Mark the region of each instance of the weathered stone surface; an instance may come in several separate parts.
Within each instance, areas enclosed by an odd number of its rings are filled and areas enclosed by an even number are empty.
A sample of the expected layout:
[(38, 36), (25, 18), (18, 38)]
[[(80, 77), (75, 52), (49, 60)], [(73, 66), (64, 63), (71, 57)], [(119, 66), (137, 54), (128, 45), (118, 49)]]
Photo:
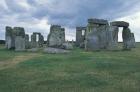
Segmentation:
[(16, 36), (22, 36), (24, 38), (25, 37), (25, 33), (24, 28), (20, 27), (14, 27), (13, 30), (14, 31)]
[(108, 21), (103, 19), (99, 19), (93, 18), (95, 19), (88, 19), (88, 23), (93, 24), (106, 25), (108, 25)]
[(65, 41), (65, 29), (64, 28), (60, 28), (62, 27), (57, 25), (52, 25), (50, 29), (50, 34), (48, 36), (48, 40), (47, 38), (48, 42), (48, 46), (51, 47), (61, 47), (62, 45)]
[(37, 52), (41, 49), (37, 48), (30, 48), (32, 49), (27, 49), (28, 52)]
[(30, 48), (29, 35), (27, 33), (25, 36), (25, 48), (28, 49)]
[(116, 26), (110, 26), (109, 29), (107, 36), (108, 38), (108, 44), (107, 49), (110, 50), (118, 50), (118, 36), (119, 28)]
[(100, 26), (97, 28), (98, 34), (97, 34), (99, 38), (100, 49), (106, 49), (107, 47), (107, 41), (108, 43), (107, 36), (108, 27), (109, 26), (104, 25)]
[(70, 43), (68, 42), (66, 42), (62, 44), (62, 49), (68, 50), (72, 50), (73, 49), (73, 45)]
[[(44, 42), (44, 38), (42, 34), (41, 36), (41, 33), (34, 32), (31, 36), (31, 46), (32, 48), (43, 47)], [(37, 39), (38, 37), (38, 41)]]
[(130, 46), (131, 48), (135, 48), (136, 46), (135, 38), (134, 33), (131, 33), (130, 40), (130, 44), (131, 42)]
[(31, 36), (31, 48), (35, 48), (38, 47), (38, 44), (36, 40), (37, 38), (36, 39), (36, 34), (33, 33)]
[(14, 27), (14, 29), (13, 29), (15, 33), (16, 37), (15, 35), (15, 51), (24, 51), (25, 49), (25, 33), (24, 28), (20, 27)]
[(131, 50), (131, 30), (128, 28), (124, 28), (123, 31), (123, 35), (122, 33), (123, 39), (123, 49), (126, 50)]
[(89, 51), (93, 51), (100, 50), (100, 44), (98, 34), (97, 28), (94, 28), (92, 32), (91, 30), (91, 32), (87, 34), (85, 44), (85, 49)]
[(25, 33), (24, 28), (20, 27), (14, 27), (13, 29), (10, 27), (6, 27), (6, 46), (8, 49), (12, 49), (12, 48), (16, 50), (17, 51), (21, 51), (25, 50)]
[(129, 27), (129, 23), (128, 23), (124, 21), (113, 21), (115, 22), (111, 22), (110, 25), (114, 26), (123, 27)]
[(5, 36), (6, 44), (5, 44), (7, 49), (14, 49), (15, 47), (15, 35), (12, 28), (8, 26), (6, 26), (6, 31)]
[(44, 42), (44, 38), (43, 35), (40, 34), (39, 37), (39, 42), (38, 40), (39, 46), (39, 47), (43, 47)]
[(25, 51), (25, 38), (24, 38), (21, 36), (16, 36), (15, 41), (15, 51)]
[(70, 51), (62, 49), (54, 48), (47, 47), (49, 48), (45, 48), (43, 52), (45, 53), (52, 54), (63, 54), (71, 52)]
[(76, 46), (81, 47), (80, 45), (84, 43), (85, 39), (86, 34), (85, 36), (86, 31), (86, 27), (76, 27)]

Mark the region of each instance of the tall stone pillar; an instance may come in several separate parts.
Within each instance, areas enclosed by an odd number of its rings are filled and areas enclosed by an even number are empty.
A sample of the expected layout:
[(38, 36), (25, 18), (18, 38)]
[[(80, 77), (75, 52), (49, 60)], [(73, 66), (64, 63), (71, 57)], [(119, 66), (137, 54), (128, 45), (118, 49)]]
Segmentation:
[(124, 26), (123, 31), (123, 35), (122, 33), (123, 39), (123, 49), (126, 50), (131, 50), (131, 30), (129, 28), (125, 28)]
[(27, 33), (25, 36), (25, 48), (28, 49), (30, 48), (29, 35)]
[(24, 28), (20, 27), (14, 27), (14, 29), (13, 29), (15, 33), (16, 37), (15, 38), (15, 51), (24, 51), (25, 49), (25, 33)]
[(15, 34), (12, 28), (8, 26), (6, 26), (6, 30), (5, 37), (6, 43), (5, 44), (7, 49), (14, 49), (15, 47)]

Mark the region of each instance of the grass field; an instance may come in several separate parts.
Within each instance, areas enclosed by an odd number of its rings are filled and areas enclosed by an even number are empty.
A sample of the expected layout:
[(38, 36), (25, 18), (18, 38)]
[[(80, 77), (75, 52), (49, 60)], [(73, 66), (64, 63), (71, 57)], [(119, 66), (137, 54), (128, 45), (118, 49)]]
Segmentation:
[(71, 52), (72, 53), (66, 54), (46, 54), (39, 52), (40, 53), (19, 52), (9, 51), (5, 49), (1, 44), (0, 49), (0, 92), (140, 92), (140, 44), (137, 44), (137, 48), (132, 50), (133, 51), (121, 51), (113, 52), (109, 51), (93, 52), (85, 52), (84, 50), (76, 49)]

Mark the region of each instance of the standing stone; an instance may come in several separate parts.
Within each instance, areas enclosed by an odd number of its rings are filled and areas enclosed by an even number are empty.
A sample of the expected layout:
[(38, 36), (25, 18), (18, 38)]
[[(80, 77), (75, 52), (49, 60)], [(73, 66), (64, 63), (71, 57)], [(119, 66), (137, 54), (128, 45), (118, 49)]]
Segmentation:
[(116, 26), (110, 26), (109, 29), (107, 36), (108, 38), (108, 44), (107, 49), (110, 50), (118, 50), (118, 44), (119, 46), (118, 41), (118, 36), (119, 28)]
[(25, 36), (25, 48), (28, 49), (30, 48), (29, 35), (27, 33)]
[(62, 27), (57, 25), (52, 25), (50, 29), (50, 34), (48, 36), (48, 40), (47, 38), (48, 42), (48, 46), (51, 47), (61, 47), (62, 45), (65, 41), (65, 29), (64, 28), (60, 28)]
[(36, 38), (36, 34), (34, 32), (31, 36), (31, 46), (32, 48), (36, 48), (37, 46)]
[(44, 38), (43, 35), (39, 34), (39, 39), (38, 44), (39, 42), (39, 47), (43, 47), (44, 42)]
[(89, 19), (88, 22), (86, 34), (86, 38), (85, 43), (86, 50), (95, 50), (106, 49), (107, 47), (107, 34), (108, 28), (109, 24), (108, 26), (108, 21), (107, 20), (99, 19)]
[(89, 51), (95, 51), (100, 50), (100, 44), (98, 34), (97, 28), (93, 28), (93, 32), (92, 30), (91, 32), (87, 34), (85, 44), (85, 49)]
[(130, 39), (131, 43), (131, 46), (129, 47), (134, 48), (136, 47), (136, 45), (134, 33), (131, 33)]
[[(34, 32), (31, 36), (31, 47), (34, 48), (43, 47), (44, 42), (44, 38), (42, 34), (41, 36), (41, 33)], [(38, 38), (38, 42), (37, 40)]]
[[(85, 39), (86, 33), (85, 35), (86, 31), (86, 27), (76, 27), (76, 46), (81, 47), (81, 48), (86, 46), (84, 46)], [(84, 32), (84, 33), (83, 34), (83, 32)]]
[(25, 51), (25, 38), (24, 38), (21, 36), (16, 36), (15, 41), (15, 51)]
[(6, 34), (5, 32), (6, 36), (5, 34), (6, 44), (6, 48), (9, 49), (14, 49), (15, 47), (15, 35), (12, 28), (7, 26), (6, 29)]
[(16, 37), (15, 38), (15, 51), (24, 51), (25, 49), (25, 33), (24, 28), (20, 27), (14, 27), (14, 29), (13, 29), (15, 33)]
[(123, 49), (126, 50), (131, 50), (131, 30), (129, 28), (125, 28), (124, 26), (123, 31), (123, 35), (122, 33), (123, 39)]
[(97, 30), (98, 30), (98, 34), (100, 46), (100, 49), (106, 49), (107, 47), (107, 36), (108, 26), (106, 25), (103, 25), (99, 26)]

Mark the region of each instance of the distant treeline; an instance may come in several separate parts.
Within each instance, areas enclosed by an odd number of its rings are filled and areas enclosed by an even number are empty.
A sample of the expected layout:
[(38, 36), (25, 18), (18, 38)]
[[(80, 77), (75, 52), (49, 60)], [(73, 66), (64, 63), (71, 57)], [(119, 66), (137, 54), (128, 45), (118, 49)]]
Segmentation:
[(5, 40), (0, 40), (0, 44), (5, 44)]

